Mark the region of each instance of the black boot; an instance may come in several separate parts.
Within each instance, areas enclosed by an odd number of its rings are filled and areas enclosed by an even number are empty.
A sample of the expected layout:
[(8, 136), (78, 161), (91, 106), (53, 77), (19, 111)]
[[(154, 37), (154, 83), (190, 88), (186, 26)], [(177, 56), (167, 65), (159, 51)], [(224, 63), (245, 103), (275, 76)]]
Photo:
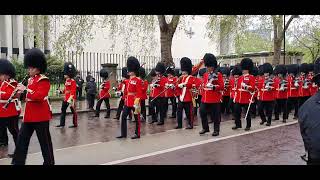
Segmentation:
[(58, 125), (55, 127), (64, 127), (66, 125)]
[(164, 122), (161, 122), (161, 121), (156, 124), (158, 125), (164, 125)]
[(282, 119), (284, 120), (281, 122), (286, 123), (286, 119)]
[(69, 128), (75, 128), (79, 126), (76, 125), (73, 125), (69, 126)]
[(261, 120), (260, 125), (262, 125), (267, 121), (262, 121)]
[(247, 127), (243, 130), (248, 131), (250, 130), (250, 127)]
[(130, 138), (132, 139), (136, 139), (140, 138), (140, 135), (139, 137), (136, 133), (135, 135)]
[(235, 130), (240, 128), (242, 127), (237, 126), (233, 126), (232, 129)]
[(180, 126), (176, 126), (175, 129), (182, 129), (182, 127)]
[(198, 133), (201, 134), (205, 134), (207, 132), (211, 132), (208, 130), (203, 129)]
[(212, 135), (213, 136), (218, 136), (219, 134), (219, 132), (218, 131), (214, 131)]
[(120, 136), (115, 137), (117, 138), (126, 138), (126, 136), (125, 136), (120, 135)]
[(266, 125), (267, 126), (271, 126), (271, 122), (267, 122)]

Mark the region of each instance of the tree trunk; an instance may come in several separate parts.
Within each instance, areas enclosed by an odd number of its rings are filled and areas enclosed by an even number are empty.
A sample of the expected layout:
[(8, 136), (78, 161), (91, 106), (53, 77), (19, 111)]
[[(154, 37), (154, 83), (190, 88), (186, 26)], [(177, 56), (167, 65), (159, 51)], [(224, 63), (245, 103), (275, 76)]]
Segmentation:
[(161, 50), (161, 61), (168, 65), (168, 66), (173, 64), (174, 63), (173, 61), (171, 47), (172, 49), (172, 37), (170, 33), (169, 32), (165, 32), (161, 31), (160, 34)]
[(35, 15), (33, 16), (33, 20), (34, 36), (34, 46), (35, 48), (39, 48), (39, 43), (40, 45), (39, 38), (39, 33), (40, 35), (39, 30), (39, 20), (37, 15)]
[(271, 64), (276, 65), (280, 64), (281, 52), (282, 39), (275, 39), (274, 42), (274, 54), (273, 63)]
[(43, 28), (44, 34), (44, 53), (46, 54), (50, 54), (49, 39), (49, 28), (50, 26), (49, 17), (50, 16), (46, 15), (44, 17), (44, 30)]

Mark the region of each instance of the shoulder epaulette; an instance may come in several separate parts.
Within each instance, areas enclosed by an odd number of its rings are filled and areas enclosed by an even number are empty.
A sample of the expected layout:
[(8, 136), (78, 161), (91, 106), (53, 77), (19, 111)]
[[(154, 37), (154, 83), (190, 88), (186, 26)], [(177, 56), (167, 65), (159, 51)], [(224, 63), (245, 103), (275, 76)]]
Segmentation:
[(46, 76), (42, 74), (40, 74), (40, 79), (39, 77), (38, 82), (42, 80), (47, 79), (49, 80), (50, 79)]

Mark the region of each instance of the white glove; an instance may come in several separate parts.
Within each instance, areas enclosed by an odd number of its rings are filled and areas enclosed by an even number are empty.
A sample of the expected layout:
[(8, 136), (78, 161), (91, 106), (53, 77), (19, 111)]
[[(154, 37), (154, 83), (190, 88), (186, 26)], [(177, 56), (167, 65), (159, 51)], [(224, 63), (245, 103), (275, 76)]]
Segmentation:
[(173, 84), (169, 84), (169, 88), (174, 89), (175, 86)]
[(186, 86), (186, 84), (185, 83), (181, 83), (177, 86), (180, 88), (182, 88)]
[(116, 96), (120, 97), (122, 93), (121, 91), (117, 91), (116, 94)]
[(169, 84), (167, 82), (165, 85), (165, 88), (169, 88)]
[(246, 89), (247, 85), (246, 84), (242, 82), (241, 85), (242, 88), (245, 89)]
[(206, 86), (208, 88), (213, 88), (214, 87), (212, 83), (207, 83)]
[(114, 91), (118, 89), (116, 87), (112, 87), (112, 88)]

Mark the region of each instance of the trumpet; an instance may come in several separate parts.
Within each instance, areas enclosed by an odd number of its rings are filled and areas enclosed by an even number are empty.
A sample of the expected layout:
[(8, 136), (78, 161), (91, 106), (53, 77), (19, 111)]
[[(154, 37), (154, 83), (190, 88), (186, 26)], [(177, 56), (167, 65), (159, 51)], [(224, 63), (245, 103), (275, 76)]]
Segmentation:
[[(18, 92), (18, 88), (15, 88), (15, 89), (12, 93), (8, 100), (7, 101), (3, 106), (4, 109), (7, 109), (8, 105), (11, 103), (14, 98), (14, 97), (17, 93)], [(20, 84), (25, 84), (27, 81), (29, 77), (30, 76), (25, 76), (25, 77)]]

